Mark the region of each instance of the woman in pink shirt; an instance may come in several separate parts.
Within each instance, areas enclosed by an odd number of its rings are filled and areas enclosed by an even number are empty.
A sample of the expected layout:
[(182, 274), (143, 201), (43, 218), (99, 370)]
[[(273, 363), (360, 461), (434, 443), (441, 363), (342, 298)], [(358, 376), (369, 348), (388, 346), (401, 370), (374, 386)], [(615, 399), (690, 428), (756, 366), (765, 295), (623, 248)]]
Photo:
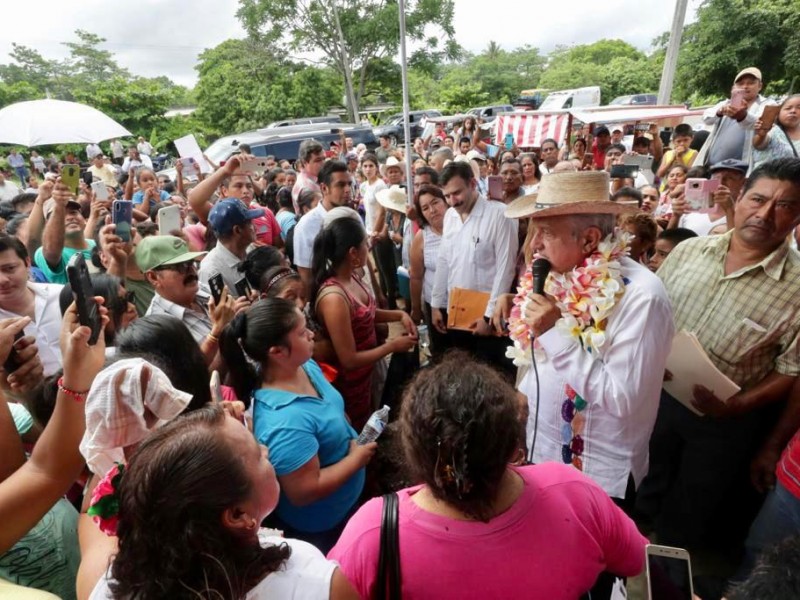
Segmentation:
[[(524, 598), (575, 599), (591, 589), (599, 574), (606, 570), (621, 576), (637, 576), (644, 567), (646, 539), (639, 534), (634, 524), (597, 485), (570, 466), (554, 463), (528, 467), (510, 464), (520, 455), (523, 427), (515, 392), (495, 371), (458, 353), (447, 357), (440, 365), (421, 371), (406, 391), (400, 421), (403, 447), (409, 469), (422, 484), (399, 491), (399, 546), (402, 593), (403, 599), (430, 598)], [(352, 517), (329, 557), (339, 562), (342, 570), (364, 598), (375, 598), (383, 500), (379, 498), (369, 501)]]

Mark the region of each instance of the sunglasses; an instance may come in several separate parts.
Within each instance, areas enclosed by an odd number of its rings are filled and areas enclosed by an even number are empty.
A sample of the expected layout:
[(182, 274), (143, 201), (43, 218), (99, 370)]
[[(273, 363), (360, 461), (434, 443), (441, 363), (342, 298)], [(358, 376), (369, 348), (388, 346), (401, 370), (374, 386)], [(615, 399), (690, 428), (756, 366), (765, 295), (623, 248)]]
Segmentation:
[(169, 270), (174, 271), (182, 275), (188, 274), (191, 270), (196, 268), (195, 262), (194, 260), (170, 265), (166, 265), (153, 269), (157, 271), (162, 271)]

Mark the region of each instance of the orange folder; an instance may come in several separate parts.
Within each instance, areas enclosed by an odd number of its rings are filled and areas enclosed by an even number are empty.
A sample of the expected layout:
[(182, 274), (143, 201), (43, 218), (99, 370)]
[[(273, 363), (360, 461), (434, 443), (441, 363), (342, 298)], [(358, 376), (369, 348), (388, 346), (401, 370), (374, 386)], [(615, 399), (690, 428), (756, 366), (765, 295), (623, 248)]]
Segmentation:
[(450, 291), (449, 298), (448, 316), (447, 329), (470, 330), (470, 326), (477, 320), (483, 318), (490, 297), (490, 293), (460, 288), (454, 288)]

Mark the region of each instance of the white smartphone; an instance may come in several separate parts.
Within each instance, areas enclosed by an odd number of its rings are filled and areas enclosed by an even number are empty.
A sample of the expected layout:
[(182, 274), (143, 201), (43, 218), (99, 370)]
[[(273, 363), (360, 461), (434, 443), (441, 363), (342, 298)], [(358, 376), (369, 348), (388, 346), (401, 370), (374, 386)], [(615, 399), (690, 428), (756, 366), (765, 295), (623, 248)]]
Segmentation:
[(693, 600), (693, 589), (690, 558), (689, 554), (685, 549), (649, 544), (646, 548), (646, 559), (648, 591), (648, 600)]
[(262, 172), (268, 170), (267, 160), (264, 158), (254, 158), (250, 159), (246, 159), (241, 161), (239, 171), (247, 173), (251, 173)]
[(180, 207), (175, 205), (159, 208), (157, 215), (159, 235), (171, 235), (171, 231), (181, 230), (181, 226)]
[(95, 199), (104, 201), (109, 200), (109, 196), (108, 189), (105, 183), (101, 181), (95, 181), (97, 182), (92, 182), (91, 187), (93, 193), (95, 197)]
[(182, 158), (178, 159), (182, 165), (182, 173), (184, 177), (194, 177), (198, 176), (199, 172), (199, 165), (193, 158), (189, 157), (190, 158)]
[(211, 374), (210, 379), (210, 390), (212, 398), (212, 402), (218, 404), (223, 401), (221, 387), (221, 382), (220, 377), (218, 371), (214, 370)]

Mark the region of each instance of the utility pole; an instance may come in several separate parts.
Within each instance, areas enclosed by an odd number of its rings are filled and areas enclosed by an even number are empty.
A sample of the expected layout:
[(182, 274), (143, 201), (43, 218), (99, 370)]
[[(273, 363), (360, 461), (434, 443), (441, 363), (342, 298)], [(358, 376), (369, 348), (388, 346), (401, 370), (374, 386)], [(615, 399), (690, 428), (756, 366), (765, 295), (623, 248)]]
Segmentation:
[(404, 153), (407, 177), (407, 184), (406, 188), (407, 198), (407, 204), (413, 207), (413, 177), (411, 151), (412, 147), (410, 133), (409, 109), (410, 111), (408, 79), (407, 74), (406, 37), (405, 0), (399, 0), (398, 4), (399, 12), (401, 71), (404, 134), (405, 146)]
[(672, 91), (677, 63), (688, 0), (676, 0), (676, 3), (672, 26), (668, 43), (664, 65), (657, 100), (659, 105), (666, 105), (670, 104)]
[(346, 96), (350, 110), (350, 114), (355, 124), (359, 124), (359, 112), (356, 100), (354, 86), (352, 76), (352, 69), (346, 46), (345, 40), (341, 26), (336, 3), (337, 0), (332, 0), (331, 5), (332, 9), (339, 42), (339, 49), (345, 78)]

